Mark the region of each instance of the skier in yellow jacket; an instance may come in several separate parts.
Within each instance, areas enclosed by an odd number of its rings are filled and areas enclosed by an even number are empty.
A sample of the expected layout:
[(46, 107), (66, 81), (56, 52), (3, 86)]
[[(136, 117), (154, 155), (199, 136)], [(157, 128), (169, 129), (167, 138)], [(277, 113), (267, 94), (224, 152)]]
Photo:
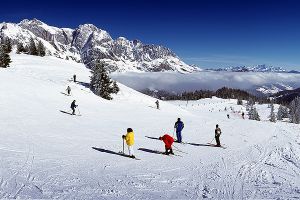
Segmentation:
[(127, 134), (122, 136), (123, 140), (124, 138), (128, 147), (129, 155), (131, 158), (135, 158), (134, 153), (133, 147), (134, 143), (134, 134), (132, 128), (128, 128), (127, 130)]

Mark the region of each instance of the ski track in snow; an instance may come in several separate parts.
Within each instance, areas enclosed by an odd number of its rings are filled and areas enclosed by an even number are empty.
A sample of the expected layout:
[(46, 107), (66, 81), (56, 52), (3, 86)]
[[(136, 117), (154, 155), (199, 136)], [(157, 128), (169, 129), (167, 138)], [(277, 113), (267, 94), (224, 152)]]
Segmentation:
[[(236, 100), (208, 99), (186, 102), (181, 101), (161, 102), (161, 110), (153, 109), (155, 100), (121, 85), (121, 92), (111, 101), (106, 101), (94, 95), (85, 86), (67, 81), (75, 72), (82, 82), (89, 82), (89, 71), (81, 65), (48, 57), (42, 58), (20, 55), (12, 55), (17, 64), (6, 70), (0, 71), (0, 87), (1, 91), (0, 106), (0, 160), (0, 199), (167, 199), (300, 199), (300, 138), (299, 125), (278, 122), (275, 124), (267, 121), (268, 109), (266, 105), (258, 105), (258, 113), (263, 113), (261, 122), (257, 122), (241, 119), (240, 110), (246, 111), (244, 107), (236, 105)], [(166, 133), (173, 134), (173, 125), (178, 116), (182, 117), (185, 124), (183, 135), (184, 144), (175, 144), (174, 152), (179, 156), (169, 156), (138, 150), (140, 148), (163, 151), (164, 147), (161, 141), (148, 138), (144, 136), (156, 138)], [(121, 136), (128, 127), (133, 127), (136, 136), (135, 155), (142, 160), (135, 160), (117, 155), (95, 151), (92, 147), (100, 148), (117, 153), (122, 149)], [(218, 122), (222, 130), (221, 143), (226, 145), (226, 149), (206, 146), (214, 137), (214, 127)], [(73, 99), (77, 99), (82, 117), (65, 115), (58, 110), (69, 110), (69, 105)], [(68, 84), (72, 87), (72, 96), (66, 96), (60, 93), (64, 91)], [(230, 113), (230, 120), (225, 116)], [(15, 80), (12, 85), (9, 80)]]

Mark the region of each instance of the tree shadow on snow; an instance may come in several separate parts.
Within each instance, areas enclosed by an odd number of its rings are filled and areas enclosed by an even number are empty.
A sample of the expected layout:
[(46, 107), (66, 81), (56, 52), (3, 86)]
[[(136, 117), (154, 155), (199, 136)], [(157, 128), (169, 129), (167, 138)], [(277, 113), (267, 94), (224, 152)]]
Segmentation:
[(90, 88), (90, 84), (85, 82), (77, 81), (75, 82), (78, 83), (80, 85), (84, 86), (84, 87), (89, 89)]
[(94, 147), (92, 147), (92, 149), (105, 153), (116, 155), (122, 156), (125, 157), (130, 157), (128, 155), (124, 154), (121, 152), (115, 152), (110, 150)]

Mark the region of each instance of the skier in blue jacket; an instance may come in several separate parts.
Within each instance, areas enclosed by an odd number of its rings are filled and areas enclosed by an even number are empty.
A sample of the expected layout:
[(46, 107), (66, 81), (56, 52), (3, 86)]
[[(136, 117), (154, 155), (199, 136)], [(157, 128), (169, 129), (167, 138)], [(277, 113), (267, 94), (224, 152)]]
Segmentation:
[(184, 123), (182, 122), (180, 118), (179, 117), (177, 121), (174, 126), (174, 127), (176, 130), (177, 142), (180, 143), (182, 142), (182, 137), (181, 132), (184, 127)]

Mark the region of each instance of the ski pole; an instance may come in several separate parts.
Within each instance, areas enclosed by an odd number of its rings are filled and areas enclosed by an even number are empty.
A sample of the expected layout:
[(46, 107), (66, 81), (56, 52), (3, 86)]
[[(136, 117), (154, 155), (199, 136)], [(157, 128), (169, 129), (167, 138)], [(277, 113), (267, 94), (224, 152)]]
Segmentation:
[(125, 154), (124, 151), (124, 138), (122, 138), (123, 142), (123, 154)]
[(188, 154), (188, 153), (181, 150), (177, 147), (174, 145), (172, 146), (179, 152), (183, 153)]
[(214, 139), (215, 138), (213, 138), (210, 143), (212, 143)]
[(79, 113), (80, 116), (81, 114), (79, 108), (77, 108)]

